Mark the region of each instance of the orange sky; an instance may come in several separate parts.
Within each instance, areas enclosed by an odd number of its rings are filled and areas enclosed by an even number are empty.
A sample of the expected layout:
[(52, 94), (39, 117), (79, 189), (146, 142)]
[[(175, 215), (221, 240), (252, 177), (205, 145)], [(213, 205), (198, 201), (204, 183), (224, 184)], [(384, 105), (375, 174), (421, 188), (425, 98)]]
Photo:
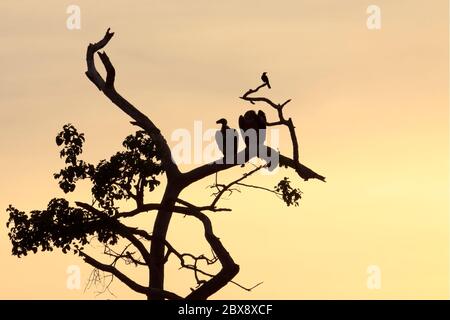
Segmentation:
[[(63, 195), (51, 175), (62, 166), (53, 138), (64, 123), (71, 122), (86, 135), (85, 159), (96, 163), (120, 149), (122, 139), (134, 129), (125, 115), (108, 101), (85, 77), (85, 50), (88, 43), (100, 39), (108, 26), (117, 33), (106, 49), (116, 68), (118, 90), (156, 123), (167, 137), (178, 127), (192, 130), (194, 121), (202, 120), (205, 128), (213, 128), (217, 119), (225, 117), (236, 127), (238, 116), (250, 108), (237, 97), (259, 83), (260, 72), (268, 71), (273, 89), (269, 95), (276, 101), (293, 98), (285, 111), (294, 119), (299, 137), (301, 161), (328, 178), (326, 184), (316, 181), (303, 182), (284, 170), (277, 177), (255, 176), (248, 181), (270, 187), (287, 174), (304, 193), (299, 208), (286, 208), (281, 201), (257, 190), (247, 190), (221, 203), (234, 209), (233, 213), (211, 215), (216, 233), (241, 267), (237, 280), (245, 286), (265, 282), (249, 294), (230, 284), (213, 298), (259, 299), (364, 298), (449, 298), (448, 123), (448, 73), (449, 15), (448, 2), (443, 0), (373, 1), (356, 0), (260, 1), (141, 1), (132, 6), (120, 1), (51, 1), (41, 3), (34, 1), (1, 1), (0, 6), (1, 71), (0, 82), (0, 169), (0, 208), (5, 209), (11, 203), (23, 210), (44, 209), (49, 199)], [(0, 298), (50, 299), (97, 299), (114, 298), (106, 293), (96, 297), (94, 290), (67, 290), (66, 285), (66, 267), (74, 263), (81, 266), (83, 286), (92, 270), (74, 256), (58, 253), (33, 255), (20, 259), (11, 256), (4, 214), (0, 218)], [(169, 239), (181, 249), (199, 251), (205, 247), (200, 226), (188, 218), (176, 217), (169, 231)], [(177, 271), (175, 264), (169, 266), (167, 288), (185, 295), (195, 283), (190, 273)], [(213, 181), (211, 176), (184, 193), (183, 197), (200, 205), (211, 200), (204, 188)], [(371, 31), (366, 28), (367, 6), (377, 4), (382, 12), (382, 30)], [(72, 3), (81, 7), (81, 30), (67, 30), (66, 9)], [(379, 265), (382, 276), (381, 290), (368, 290), (366, 269), (371, 265)], [(118, 298), (141, 298), (117, 282), (111, 287)], [(89, 185), (84, 185), (69, 199), (89, 201)], [(227, 182), (243, 173), (242, 168), (218, 175)], [(150, 228), (152, 215), (148, 214), (134, 222)], [(281, 149), (290, 154), (287, 134), (282, 133)], [(135, 279), (145, 281), (145, 274), (134, 272)], [(277, 115), (264, 107), (271, 120)]]

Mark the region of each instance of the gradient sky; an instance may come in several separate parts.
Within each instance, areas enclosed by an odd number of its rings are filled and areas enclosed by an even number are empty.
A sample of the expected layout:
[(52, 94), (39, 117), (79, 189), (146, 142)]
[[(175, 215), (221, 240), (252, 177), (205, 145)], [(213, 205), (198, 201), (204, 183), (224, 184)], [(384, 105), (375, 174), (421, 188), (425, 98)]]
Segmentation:
[[(230, 284), (213, 298), (259, 299), (366, 298), (449, 298), (449, 192), (448, 71), (449, 17), (448, 1), (402, 0), (214, 1), (135, 1), (133, 5), (118, 1), (6, 1), (0, 2), (0, 131), (0, 207), (3, 212), (0, 216), (0, 298), (53, 299), (98, 299), (115, 298), (107, 293), (97, 296), (94, 290), (67, 290), (66, 285), (66, 267), (73, 264), (81, 266), (83, 287), (92, 269), (76, 257), (57, 252), (33, 255), (20, 259), (11, 256), (4, 209), (11, 203), (23, 210), (44, 209), (50, 198), (63, 196), (52, 176), (63, 164), (53, 139), (64, 123), (70, 122), (87, 135), (84, 159), (94, 162), (104, 159), (120, 149), (122, 139), (134, 130), (126, 116), (106, 99), (84, 75), (86, 45), (102, 37), (108, 26), (117, 33), (106, 49), (116, 68), (118, 90), (156, 123), (169, 140), (172, 131), (178, 128), (192, 129), (194, 121), (201, 120), (205, 127), (213, 128), (217, 119), (224, 117), (236, 126), (236, 119), (251, 106), (237, 98), (259, 82), (260, 72), (268, 71), (273, 89), (269, 95), (276, 101), (293, 100), (286, 108), (286, 113), (294, 119), (299, 137), (301, 161), (327, 178), (327, 184), (316, 181), (304, 182), (283, 169), (277, 177), (255, 176), (248, 181), (271, 187), (282, 177), (289, 176), (304, 193), (299, 207), (288, 208), (279, 200), (257, 190), (246, 190), (221, 203), (234, 209), (232, 214), (212, 214), (215, 231), (242, 269), (236, 280), (248, 286), (264, 281), (263, 285), (249, 293)], [(169, 231), (169, 240), (182, 250), (207, 251), (200, 226), (188, 218), (175, 217)], [(178, 272), (174, 263), (167, 272), (167, 288), (185, 295), (195, 283), (189, 271)], [(205, 187), (214, 181), (211, 177), (192, 187), (183, 197), (204, 205), (211, 200)], [(366, 28), (367, 7), (373, 3), (381, 7), (382, 30), (371, 31)], [(81, 7), (81, 30), (68, 30), (66, 9), (72, 3)], [(378, 290), (368, 290), (366, 267), (376, 264), (381, 269), (382, 287)], [(117, 281), (111, 287), (118, 299), (144, 298), (131, 292)], [(86, 183), (69, 199), (89, 201), (89, 187)], [(242, 168), (218, 175), (221, 181), (229, 181), (242, 174)], [(152, 213), (134, 221), (142, 227), (151, 228)], [(290, 155), (288, 136), (283, 132), (280, 149)], [(133, 278), (145, 280), (145, 275), (135, 271)], [(264, 106), (270, 120), (276, 115)], [(156, 192), (150, 199), (157, 202), (160, 192)]]

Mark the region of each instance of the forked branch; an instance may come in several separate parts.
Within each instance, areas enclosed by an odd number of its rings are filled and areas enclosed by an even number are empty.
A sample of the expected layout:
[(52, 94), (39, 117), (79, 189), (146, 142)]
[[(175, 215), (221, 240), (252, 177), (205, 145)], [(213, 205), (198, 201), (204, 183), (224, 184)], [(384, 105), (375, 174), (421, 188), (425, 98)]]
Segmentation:
[[(86, 76), (94, 83), (98, 89), (104, 93), (113, 103), (134, 120), (132, 123), (141, 127), (149, 134), (161, 152), (162, 158), (162, 162), (166, 170), (168, 179), (174, 179), (181, 174), (171, 156), (171, 152), (167, 142), (157, 126), (145, 115), (119, 94), (116, 90), (114, 85), (116, 72), (109, 58), (105, 52), (98, 52), (100, 50), (106, 46), (114, 35), (109, 28), (102, 40), (93, 44), (89, 44), (86, 57), (87, 67)], [(97, 70), (95, 64), (94, 56), (97, 51), (106, 70), (106, 82), (102, 77)]]
[(280, 125), (284, 125), (288, 127), (290, 134), (292, 142), (293, 152), (293, 158), (294, 162), (299, 163), (299, 153), (298, 140), (296, 134), (295, 127), (292, 118), (286, 120), (283, 113), (283, 108), (292, 100), (290, 99), (286, 100), (284, 103), (278, 104), (275, 103), (271, 100), (265, 97), (253, 97), (249, 95), (256, 93), (266, 85), (262, 84), (255, 89), (251, 89), (246, 92), (241, 98), (242, 99), (249, 102), (253, 104), (256, 102), (263, 102), (267, 104), (276, 110), (278, 115), (279, 121), (272, 123), (268, 123), (269, 126)]
[(219, 272), (210, 279), (206, 281), (199, 287), (189, 294), (185, 299), (200, 300), (206, 299), (227, 285), (235, 276), (239, 272), (239, 268), (221, 242), (219, 238), (214, 235), (210, 219), (203, 213), (192, 206), (188, 206), (186, 214), (194, 217), (201, 221), (204, 227), (205, 237), (223, 267)]

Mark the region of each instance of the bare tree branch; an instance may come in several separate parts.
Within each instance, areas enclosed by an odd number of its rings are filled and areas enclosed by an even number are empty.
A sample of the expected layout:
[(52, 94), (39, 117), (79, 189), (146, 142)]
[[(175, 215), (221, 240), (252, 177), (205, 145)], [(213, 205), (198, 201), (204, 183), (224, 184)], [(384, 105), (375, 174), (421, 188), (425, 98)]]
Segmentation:
[(185, 299), (201, 300), (207, 298), (218, 291), (234, 278), (234, 277), (239, 271), (239, 266), (234, 261), (219, 239), (214, 235), (210, 219), (203, 213), (194, 207), (188, 207), (189, 210), (186, 214), (194, 217), (201, 221), (204, 227), (205, 233), (205, 237), (222, 265), (222, 269), (214, 276), (192, 292)]
[(132, 244), (131, 242), (119, 253), (114, 250), (108, 245), (106, 243), (103, 253), (108, 256), (113, 257), (114, 259), (112, 263), (115, 267), (116, 263), (120, 260), (124, 260), (125, 264), (130, 264), (132, 263), (136, 265), (134, 266), (148, 266), (145, 262), (141, 261), (138, 257), (137, 259), (133, 256), (135, 252), (131, 252), (127, 250)]
[(243, 286), (238, 283), (234, 281), (231, 281), (232, 283), (236, 285), (242, 289), (250, 292), (251, 291), (257, 287), (263, 284), (263, 282), (260, 282), (255, 285), (251, 287), (247, 287)]
[[(183, 174), (183, 186), (185, 187), (191, 184), (211, 175), (228, 169), (233, 167), (238, 164), (219, 164), (215, 161), (210, 163), (203, 165)], [(307, 181), (310, 179), (317, 179), (325, 182), (325, 177), (315, 172), (309, 168), (299, 162), (295, 162), (294, 160), (287, 157), (279, 153), (279, 166), (289, 167), (295, 170), (297, 173), (303, 180)], [(277, 152), (276, 150), (269, 148), (271, 152)]]
[(98, 53), (107, 73), (105, 82), (96, 69), (94, 58), (94, 54), (106, 46), (113, 36), (114, 34), (108, 29), (103, 39), (98, 42), (93, 44), (89, 44), (86, 55), (87, 67), (86, 75), (97, 87), (101, 91), (118, 107), (129, 116), (134, 119), (133, 124), (137, 125), (144, 129), (151, 137), (161, 151), (162, 157), (162, 162), (166, 170), (168, 179), (175, 179), (180, 173), (179, 169), (172, 159), (170, 149), (164, 137), (156, 125), (152, 121), (118, 93), (114, 86), (115, 75), (116, 73), (114, 68), (109, 58), (105, 52)]
[[(96, 296), (100, 295), (107, 291), (112, 295), (115, 296), (113, 292), (110, 290), (110, 286), (112, 283), (114, 279), (114, 275), (107, 273), (96, 268), (93, 268), (93, 269), (90, 274), (86, 285), (84, 291), (85, 292), (93, 285), (97, 286), (99, 283), (103, 287), (101, 291), (96, 291)], [(107, 274), (102, 277), (99, 273), (103, 273)], [(106, 284), (106, 278), (109, 278), (109, 280)]]
[[(161, 209), (161, 205), (159, 204), (154, 203), (150, 203), (148, 204), (144, 204), (141, 206), (133, 210), (125, 212), (118, 212), (115, 216), (115, 218), (125, 218), (132, 217), (144, 212), (155, 211)], [(227, 208), (221, 208), (213, 207), (210, 205), (206, 206), (197, 207), (198, 210), (203, 211), (220, 212), (224, 212), (231, 211), (231, 209)], [(175, 206), (173, 208), (173, 212), (177, 212), (182, 213), (185, 211), (185, 207)]]
[(176, 294), (165, 290), (158, 289), (145, 287), (137, 283), (118, 270), (116, 267), (102, 263), (80, 250), (80, 254), (85, 262), (100, 270), (110, 273), (116, 277), (130, 288), (136, 292), (148, 295), (151, 294), (157, 294), (162, 296), (166, 299), (173, 299), (178, 300), (182, 298)]
[[(273, 102), (269, 99), (264, 97), (250, 97), (251, 94), (258, 92), (261, 88), (265, 86), (265, 85), (261, 85), (255, 89), (251, 89), (244, 94), (241, 99), (251, 102), (253, 104), (258, 101), (267, 103), (276, 110), (278, 114), (279, 120), (276, 124), (283, 125), (287, 126), (289, 130), (292, 142), (293, 152), (293, 159), (295, 163), (299, 163), (299, 153), (298, 140), (296, 135), (295, 128), (292, 118), (286, 120), (283, 113), (283, 109), (285, 105), (289, 103), (291, 99), (286, 100), (283, 104), (277, 104)], [(274, 122), (269, 125), (274, 125)]]
[(259, 166), (247, 173), (243, 174), (243, 176), (229, 183), (222, 188), (217, 194), (211, 204), (211, 207), (215, 207), (217, 203), (225, 192), (231, 188), (234, 185), (249, 177), (250, 176), (261, 169), (267, 166), (268, 165), (263, 165), (265, 166)]
[(305, 166), (299, 162), (295, 162), (295, 161), (281, 154), (279, 156), (279, 164), (280, 166), (289, 167), (295, 170), (300, 177), (307, 181), (310, 179), (317, 179), (322, 181), (325, 182), (325, 177), (319, 174), (318, 174), (309, 168)]
[(132, 217), (138, 214), (145, 212), (156, 210), (156, 211), (160, 209), (161, 208), (161, 204), (157, 203), (147, 203), (149, 204), (144, 204), (141, 206), (140, 206), (133, 210), (126, 212), (118, 213), (114, 216), (117, 218), (123, 218)]
[(186, 207), (180, 206), (175, 206), (174, 208), (174, 212), (183, 214), (187, 215), (189, 213), (190, 209), (191, 208), (192, 208), (198, 211), (202, 211), (221, 212), (227, 212), (232, 211), (231, 209), (227, 208), (217, 208), (210, 205), (206, 206), (197, 206), (189, 202), (179, 198), (178, 197), (177, 202), (185, 206)]
[(280, 193), (268, 188), (256, 185), (242, 183), (238, 182), (237, 185), (249, 188), (252, 188), (261, 190), (269, 192), (275, 194), (277, 196), (281, 196), (281, 194)]
[(118, 220), (111, 218), (104, 213), (90, 205), (85, 203), (80, 202), (76, 202), (76, 205), (84, 209), (89, 211), (97, 216), (105, 218), (111, 222), (111, 226), (122, 236), (131, 242), (140, 252), (145, 262), (148, 264), (150, 263), (150, 255), (143, 243), (136, 238), (131, 231), (131, 228), (128, 227), (119, 222)]

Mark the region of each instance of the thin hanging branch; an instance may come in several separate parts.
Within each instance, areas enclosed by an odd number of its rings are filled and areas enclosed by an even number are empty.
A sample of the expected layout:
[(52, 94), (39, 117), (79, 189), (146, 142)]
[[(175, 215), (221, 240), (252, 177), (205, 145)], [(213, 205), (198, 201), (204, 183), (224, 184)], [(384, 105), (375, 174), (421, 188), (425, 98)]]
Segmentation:
[(146, 287), (141, 285), (137, 283), (121, 272), (114, 266), (105, 264), (100, 262), (82, 251), (79, 252), (81, 256), (85, 262), (91, 265), (95, 268), (112, 274), (125, 284), (131, 289), (139, 293), (146, 294), (146, 295), (151, 294), (155, 294), (162, 295), (166, 299), (171, 299), (178, 300), (182, 298), (176, 294), (168, 291), (159, 289)]

